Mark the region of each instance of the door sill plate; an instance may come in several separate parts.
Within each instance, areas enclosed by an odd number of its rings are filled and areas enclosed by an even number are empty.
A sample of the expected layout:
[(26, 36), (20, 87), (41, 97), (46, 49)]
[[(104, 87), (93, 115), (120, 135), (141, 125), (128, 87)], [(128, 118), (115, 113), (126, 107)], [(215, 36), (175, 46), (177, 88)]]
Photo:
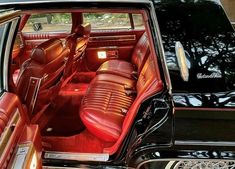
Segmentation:
[(109, 157), (109, 154), (105, 153), (72, 153), (66, 152), (50, 151), (45, 151), (44, 155), (44, 159), (49, 159), (64, 160), (68, 160), (85, 161), (108, 161)]

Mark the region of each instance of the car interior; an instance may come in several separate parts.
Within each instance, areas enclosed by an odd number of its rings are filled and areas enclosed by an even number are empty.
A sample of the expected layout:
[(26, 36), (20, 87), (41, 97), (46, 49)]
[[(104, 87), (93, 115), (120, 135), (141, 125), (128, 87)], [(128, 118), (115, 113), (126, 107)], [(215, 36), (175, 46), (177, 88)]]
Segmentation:
[(16, 93), (23, 105), (23, 111), (30, 124), (37, 124), (41, 136), (43, 151), (86, 153), (106, 153), (110, 155), (116, 153), (130, 130), (135, 119), (141, 104), (148, 98), (163, 90), (163, 85), (159, 71), (158, 61), (159, 61), (154, 48), (152, 34), (148, 20), (148, 13), (144, 10), (131, 10), (89, 9), (77, 10), (73, 9), (68, 11), (64, 10), (39, 10), (35, 11), (27, 10), (22, 12), (22, 17), (19, 26), (12, 52), (11, 71), (11, 75), (9, 80), (10, 90)]

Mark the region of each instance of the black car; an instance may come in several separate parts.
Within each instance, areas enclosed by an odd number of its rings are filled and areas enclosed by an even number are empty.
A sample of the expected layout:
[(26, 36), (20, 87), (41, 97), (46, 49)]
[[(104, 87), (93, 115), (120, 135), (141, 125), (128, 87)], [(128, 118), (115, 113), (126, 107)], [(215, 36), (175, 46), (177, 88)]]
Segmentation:
[(120, 1), (112, 0), (99, 1), (95, 0), (60, 0), (56, 1), (46, 0), (1, 0), (0, 5), (0, 75), (0, 89), (1, 93), (0, 106), (0, 168), (48, 169), (81, 168), (136, 168), (140, 169), (175, 168), (235, 168), (235, 84), (235, 34), (234, 29), (227, 17), (219, 0), (124, 0)]

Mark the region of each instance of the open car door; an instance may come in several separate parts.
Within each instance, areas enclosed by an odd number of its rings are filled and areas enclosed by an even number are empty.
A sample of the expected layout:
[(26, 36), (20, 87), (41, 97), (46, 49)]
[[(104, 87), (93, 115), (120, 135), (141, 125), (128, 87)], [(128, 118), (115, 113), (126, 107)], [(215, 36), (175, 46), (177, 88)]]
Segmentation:
[(0, 64), (1, 62), (0, 71), (0, 135), (0, 169), (11, 168), (28, 168), (32, 169), (41, 168), (40, 156), (41, 154), (41, 143), (40, 139), (37, 125), (29, 125), (28, 120), (27, 114), (20, 101), (17, 95), (9, 92), (8, 87), (9, 77), (8, 79), (9, 72), (9, 68), (8, 66), (11, 59), (11, 53), (13, 46), (13, 44), (20, 19), (19, 11), (7, 10), (1, 10), (4, 12), (0, 12)]

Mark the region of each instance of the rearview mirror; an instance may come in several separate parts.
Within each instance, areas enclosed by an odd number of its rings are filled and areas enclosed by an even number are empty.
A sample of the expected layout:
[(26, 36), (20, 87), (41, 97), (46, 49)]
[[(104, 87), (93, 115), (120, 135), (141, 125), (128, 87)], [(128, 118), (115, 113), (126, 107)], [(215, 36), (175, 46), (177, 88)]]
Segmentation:
[(42, 26), (42, 24), (40, 23), (34, 23), (33, 26), (33, 30), (37, 32), (43, 29)]

